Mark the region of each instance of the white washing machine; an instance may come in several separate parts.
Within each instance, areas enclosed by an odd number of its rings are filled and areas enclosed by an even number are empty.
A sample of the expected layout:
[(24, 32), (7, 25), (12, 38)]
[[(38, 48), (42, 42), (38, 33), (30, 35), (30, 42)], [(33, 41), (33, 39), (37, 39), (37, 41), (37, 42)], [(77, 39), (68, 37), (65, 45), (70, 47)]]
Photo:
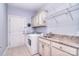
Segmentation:
[(38, 52), (38, 36), (39, 38), (40, 34), (28, 34), (28, 36), (26, 40), (28, 41), (28, 44), (27, 45), (29, 49), (30, 50), (32, 55), (39, 53)]

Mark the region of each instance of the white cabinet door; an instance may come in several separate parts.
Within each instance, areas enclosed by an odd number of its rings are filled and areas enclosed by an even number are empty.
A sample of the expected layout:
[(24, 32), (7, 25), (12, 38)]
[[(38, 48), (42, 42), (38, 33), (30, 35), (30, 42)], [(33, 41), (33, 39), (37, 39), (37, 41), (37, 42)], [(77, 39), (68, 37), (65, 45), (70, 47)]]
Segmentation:
[(61, 44), (53, 42), (52, 42), (51, 46), (53, 46), (59, 49), (64, 51), (73, 55), (77, 55), (77, 49), (76, 48), (72, 48), (72, 47)]
[(46, 18), (45, 20), (47, 13), (46, 11), (43, 11), (39, 13), (39, 25), (42, 26), (46, 26)]
[(44, 46), (40, 40), (39, 43), (39, 54), (42, 55), (43, 55), (43, 48)]
[(32, 18), (32, 26), (35, 26), (35, 18)]
[(40, 15), (36, 15), (35, 21), (35, 25), (38, 26), (39, 26), (39, 21), (38, 16)]
[(50, 56), (50, 41), (46, 40), (42, 38), (40, 38), (39, 41), (39, 54), (43, 56)]
[(37, 15), (33, 17), (32, 22), (32, 26), (35, 27), (39, 25), (38, 21), (39, 23), (38, 19), (38, 15)]
[(32, 20), (33, 27), (38, 26), (46, 26), (46, 21), (45, 16), (46, 18), (47, 12), (46, 11), (42, 11), (40, 12), (35, 16), (34, 17)]
[(44, 44), (43, 55), (46, 56), (50, 56), (50, 45), (46, 44)]
[(69, 54), (64, 52), (53, 47), (51, 47), (51, 56), (72, 56)]
[(44, 43), (40, 41), (39, 42), (39, 54), (43, 56), (50, 56), (50, 46), (49, 45)]

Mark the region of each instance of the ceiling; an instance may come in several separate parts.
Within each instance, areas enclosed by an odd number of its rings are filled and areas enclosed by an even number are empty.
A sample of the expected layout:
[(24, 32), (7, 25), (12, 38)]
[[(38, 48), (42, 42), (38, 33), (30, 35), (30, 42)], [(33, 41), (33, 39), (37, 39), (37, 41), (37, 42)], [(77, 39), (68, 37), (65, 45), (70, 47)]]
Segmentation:
[(10, 3), (7, 5), (12, 6), (23, 9), (32, 11), (36, 11), (43, 7), (45, 4), (46, 3)]

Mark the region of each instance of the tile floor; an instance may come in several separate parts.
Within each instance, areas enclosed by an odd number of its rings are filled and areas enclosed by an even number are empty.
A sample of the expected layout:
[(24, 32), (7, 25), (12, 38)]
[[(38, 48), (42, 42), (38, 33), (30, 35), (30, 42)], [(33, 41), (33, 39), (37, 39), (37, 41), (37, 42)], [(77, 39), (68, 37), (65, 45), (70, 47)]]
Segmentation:
[[(9, 48), (8, 48), (5, 54), (5, 56), (31, 56), (26, 46), (17, 46), (19, 47)], [(35, 54), (37, 55), (33, 55), (35, 56), (39, 56), (39, 54)]]

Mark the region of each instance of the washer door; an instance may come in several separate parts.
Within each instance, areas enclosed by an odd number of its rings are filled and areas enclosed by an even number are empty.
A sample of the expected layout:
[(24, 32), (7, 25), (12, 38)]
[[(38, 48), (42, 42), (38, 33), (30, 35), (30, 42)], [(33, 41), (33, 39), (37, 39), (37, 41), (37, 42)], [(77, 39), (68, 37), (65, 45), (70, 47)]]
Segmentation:
[(29, 38), (28, 41), (29, 46), (31, 46), (31, 40)]

